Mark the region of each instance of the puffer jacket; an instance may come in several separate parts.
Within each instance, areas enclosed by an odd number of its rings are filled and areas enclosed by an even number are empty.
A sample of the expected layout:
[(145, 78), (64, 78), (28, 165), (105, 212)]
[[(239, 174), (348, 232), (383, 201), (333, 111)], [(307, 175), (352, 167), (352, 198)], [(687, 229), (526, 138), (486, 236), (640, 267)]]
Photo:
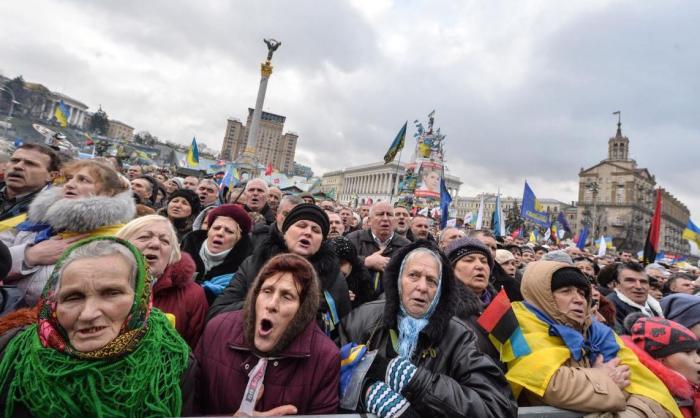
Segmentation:
[[(224, 312), (239, 310), (243, 308), (247, 292), (264, 263), (276, 255), (288, 252), (283, 238), (275, 228), (271, 228), (270, 233), (250, 257), (245, 259), (231, 281), (222, 294), (218, 296), (210, 308), (206, 319), (210, 320), (215, 316)], [(323, 242), (318, 252), (307, 259), (315, 268), (321, 283), (321, 290), (329, 293), (335, 305), (339, 320), (350, 312), (351, 306), (347, 284), (340, 271), (339, 260), (330, 248), (327, 242)], [(326, 298), (322, 296), (318, 315), (322, 316), (330, 312), (329, 304)], [(319, 317), (319, 326), (324, 329), (323, 321)], [(332, 338), (336, 339), (338, 333), (334, 331)]]
[[(517, 406), (503, 374), (490, 358), (479, 351), (476, 337), (471, 328), (454, 316), (457, 308), (456, 282), (445, 256), (441, 254), (443, 267), (441, 285), (441, 298), (427, 325), (420, 333), (414, 356), (410, 360), (417, 368), (417, 372), (401, 393), (410, 404), (409, 410), (421, 416), (432, 417), (517, 417)], [(350, 342), (367, 345), (369, 350), (378, 350), (375, 362), (382, 363), (398, 355), (393, 348), (390, 335), (391, 330), (397, 332), (400, 301), (398, 290), (398, 279), (401, 262), (410, 251), (422, 246), (435, 246), (427, 241), (420, 241), (401, 248), (390, 261), (383, 276), (385, 299), (370, 302), (357, 308), (346, 317), (341, 328), (341, 340), (343, 344)], [(359, 407), (365, 413), (366, 407), (363, 401)], [(365, 382), (364, 387), (372, 382)]]

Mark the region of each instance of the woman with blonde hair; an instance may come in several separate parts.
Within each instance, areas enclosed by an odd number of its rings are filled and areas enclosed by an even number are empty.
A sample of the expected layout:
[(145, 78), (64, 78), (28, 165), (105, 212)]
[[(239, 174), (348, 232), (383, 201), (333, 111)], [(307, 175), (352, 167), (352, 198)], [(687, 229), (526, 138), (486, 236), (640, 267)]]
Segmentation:
[(27, 306), (34, 306), (59, 257), (71, 244), (80, 239), (95, 236), (113, 236), (123, 225), (134, 217), (135, 207), (129, 188), (122, 183), (117, 172), (109, 166), (101, 162), (93, 160), (75, 160), (62, 167), (61, 173), (66, 182), (60, 187), (51, 187), (41, 192), (30, 205), (26, 221), (16, 227), (16, 233), (10, 246), (13, 262), (9, 278), (4, 284), (15, 285), (26, 291), (24, 301)]
[(126, 225), (118, 232), (116, 236), (132, 243), (144, 256), (148, 265), (149, 272), (153, 278), (153, 305), (174, 318), (176, 329), (193, 349), (196, 345), (204, 326), (204, 321), (208, 307), (204, 291), (193, 279), (196, 270), (194, 262), (189, 254), (180, 251), (176, 233), (168, 219), (159, 215), (148, 215), (133, 220)]

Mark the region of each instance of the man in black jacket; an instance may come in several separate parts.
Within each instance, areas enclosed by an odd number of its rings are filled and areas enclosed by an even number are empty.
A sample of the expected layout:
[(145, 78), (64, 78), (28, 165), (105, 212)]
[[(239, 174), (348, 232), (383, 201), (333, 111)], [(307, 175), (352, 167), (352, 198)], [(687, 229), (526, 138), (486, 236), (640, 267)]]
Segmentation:
[(369, 214), (370, 230), (359, 230), (346, 235), (356, 248), (360, 259), (372, 276), (376, 297), (381, 293), (381, 276), (391, 256), (400, 248), (409, 244), (409, 240), (395, 232), (395, 225), (394, 208), (387, 202), (377, 202), (370, 209)]
[(269, 225), (275, 222), (275, 213), (267, 203), (269, 190), (266, 181), (260, 178), (256, 178), (249, 181), (246, 185), (245, 191), (246, 203), (244, 207), (248, 213), (255, 212), (259, 213), (264, 217), (266, 225)]
[(278, 205), (278, 209), (275, 216), (276, 218), (276, 222), (269, 225), (263, 224), (256, 224), (252, 231), (253, 249), (257, 248), (265, 239), (269, 235), (274, 233), (281, 236), (282, 227), (286, 217), (293, 208), (299, 204), (304, 203), (301, 197), (294, 195), (285, 195), (280, 201)]
[(455, 316), (457, 291), (449, 261), (431, 242), (419, 241), (400, 249), (387, 266), (383, 278), (385, 298), (362, 305), (347, 316), (341, 327), (341, 343), (366, 344), (368, 352), (377, 350), (370, 367), (363, 377), (358, 408), (359, 412), (371, 412), (380, 416), (469, 417), (517, 417), (517, 405), (502, 372), (489, 357), (478, 351), (474, 332)]

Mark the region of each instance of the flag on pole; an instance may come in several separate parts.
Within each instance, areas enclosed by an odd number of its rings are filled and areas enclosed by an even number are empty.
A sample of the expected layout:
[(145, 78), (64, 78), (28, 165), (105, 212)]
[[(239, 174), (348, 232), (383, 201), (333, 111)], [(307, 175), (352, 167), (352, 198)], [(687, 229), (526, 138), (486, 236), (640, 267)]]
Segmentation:
[(518, 237), (522, 232), (522, 227), (518, 228), (509, 235), (514, 239)]
[(606, 241), (604, 236), (602, 234), (598, 243), (598, 251), (597, 255), (600, 259), (606, 255), (607, 247)]
[(646, 240), (643, 255), (643, 264), (645, 265), (655, 262), (656, 256), (659, 251), (660, 228), (661, 224), (662, 196), (660, 187), (656, 192), (656, 203), (654, 212)]
[(440, 200), (440, 229), (444, 229), (448, 221), (449, 213), (449, 207), (452, 202), (452, 198), (450, 195), (445, 183), (444, 176), (440, 179), (440, 189), (441, 193)]
[(565, 232), (571, 232), (571, 229), (569, 225), (565, 215), (564, 216), (564, 212), (560, 211), (557, 217), (556, 223), (557, 222), (562, 227)]
[(67, 127), (67, 122), (70, 115), (70, 110), (65, 104), (63, 100), (60, 100), (55, 109), (54, 115), (60, 126), (64, 128)]
[(404, 146), (407, 127), (407, 121), (406, 121), (396, 136), (387, 152), (384, 157), (385, 164), (387, 164), (392, 161), (393, 161), (396, 155)]
[(527, 355), (531, 353), (531, 349), (522, 332), (520, 325), (504, 288), (503, 287), (484, 311), (477, 321), (480, 326), (489, 333), (489, 339), (499, 351), (501, 355), (500, 360), (507, 363), (517, 358)]
[(542, 227), (549, 227), (550, 224), (549, 219), (549, 215), (545, 209), (544, 209), (527, 182), (525, 182), (523, 197), (521, 205), (521, 218), (528, 220)]
[(543, 238), (545, 243), (551, 238), (551, 229), (552, 228), (548, 227), (544, 234)]
[(537, 241), (537, 238), (534, 230), (530, 233), (529, 242), (534, 243), (538, 242)]
[(588, 226), (584, 224), (584, 229), (580, 232), (579, 237), (577, 242), (577, 246), (580, 250), (584, 250), (588, 235), (589, 231)]
[(468, 225), (472, 225), (474, 222), (474, 216), (475, 214), (471, 211), (470, 211), (466, 213), (463, 219), (463, 223), (465, 226)]
[(478, 230), (482, 229), (483, 225), (484, 209), (484, 196), (482, 192), (480, 204), (477, 216), (475, 223), (475, 229)]
[(273, 166), (271, 162), (267, 165), (264, 176), (270, 176), (272, 174), (273, 170)]
[(700, 229), (689, 219), (686, 229), (682, 232), (682, 238), (690, 241), (694, 241), (700, 247)]
[(190, 147), (187, 154), (186, 159), (187, 165), (190, 167), (194, 167), (198, 166), (199, 162), (199, 154), (195, 136), (193, 139)]
[(505, 228), (505, 224), (501, 204), (500, 197), (499, 193), (496, 198), (496, 206), (494, 212), (493, 220), (492, 225), (492, 231), (495, 236), (501, 237), (506, 235)]

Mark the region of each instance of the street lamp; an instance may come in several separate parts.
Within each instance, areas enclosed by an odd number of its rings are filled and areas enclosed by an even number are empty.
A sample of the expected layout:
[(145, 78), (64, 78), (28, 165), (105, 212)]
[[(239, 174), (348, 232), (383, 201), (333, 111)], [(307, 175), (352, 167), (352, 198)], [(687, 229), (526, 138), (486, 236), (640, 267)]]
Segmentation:
[(596, 226), (597, 220), (597, 195), (599, 190), (599, 186), (597, 182), (588, 180), (590, 181), (585, 185), (586, 189), (592, 193), (593, 201), (593, 213), (592, 218), (593, 216), (592, 225), (593, 239), (595, 240), (597, 236)]

